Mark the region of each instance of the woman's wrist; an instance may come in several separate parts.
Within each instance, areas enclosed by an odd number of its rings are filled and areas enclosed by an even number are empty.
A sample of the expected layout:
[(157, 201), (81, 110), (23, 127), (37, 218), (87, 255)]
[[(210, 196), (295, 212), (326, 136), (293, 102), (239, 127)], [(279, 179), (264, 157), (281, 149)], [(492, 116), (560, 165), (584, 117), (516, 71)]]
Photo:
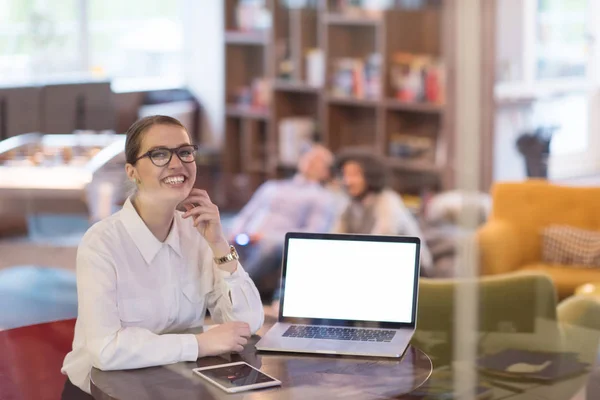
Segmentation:
[(205, 354), (203, 354), (202, 348), (204, 347), (202, 343), (202, 340), (201, 335), (203, 335), (203, 333), (199, 333), (201, 334), (196, 334), (194, 335), (196, 339), (198, 350), (198, 358), (201, 358), (205, 356)]
[[(224, 237), (223, 240), (211, 245), (211, 249), (213, 253), (215, 259), (221, 258), (231, 254), (230, 246), (227, 240)], [(233, 259), (233, 260), (217, 265), (221, 270), (231, 273), (234, 273), (237, 269), (237, 259)]]
[(225, 238), (222, 238), (219, 242), (212, 244), (209, 245), (212, 251), (215, 258), (220, 258), (225, 256), (230, 253), (230, 246), (228, 242)]

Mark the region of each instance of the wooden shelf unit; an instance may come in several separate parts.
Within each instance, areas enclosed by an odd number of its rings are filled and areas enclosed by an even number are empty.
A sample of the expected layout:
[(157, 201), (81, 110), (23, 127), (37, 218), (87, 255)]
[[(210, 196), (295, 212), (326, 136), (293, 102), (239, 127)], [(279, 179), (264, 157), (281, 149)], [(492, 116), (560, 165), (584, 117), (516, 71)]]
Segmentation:
[(359, 26), (376, 26), (382, 24), (382, 19), (377, 17), (355, 16), (348, 16), (338, 13), (326, 13), (323, 17), (324, 23), (331, 25)]
[[(272, 18), (272, 26), (264, 32), (240, 32), (235, 25), (237, 0), (225, 0), (225, 49), (226, 65), (225, 88), (226, 95), (225, 134), (227, 153), (224, 170), (231, 176), (244, 175), (245, 188), (234, 187), (236, 199), (243, 204), (263, 180), (289, 174), (292, 168), (281, 163), (278, 156), (279, 142), (278, 126), (285, 117), (311, 117), (316, 123), (315, 137), (335, 152), (347, 146), (367, 146), (387, 160), (392, 170), (396, 189), (415, 194), (454, 187), (454, 174), (451, 166), (454, 156), (454, 112), (452, 104), (397, 101), (392, 83), (391, 70), (394, 54), (398, 52), (428, 55), (443, 60), (445, 71), (444, 91), (446, 99), (452, 98), (454, 87), (453, 0), (431, 0), (421, 9), (390, 9), (375, 15), (347, 15), (337, 10), (335, 0), (319, 0), (316, 8), (286, 9), (280, 0), (264, 0)], [(381, 61), (379, 79), (380, 95), (376, 97), (340, 96), (331, 90), (336, 59), (345, 58), (366, 58), (373, 55)], [(250, 87), (255, 78), (265, 78), (270, 84), (270, 102), (266, 109), (235, 105), (241, 86)], [(392, 141), (402, 135), (425, 138), (433, 143), (432, 148), (416, 159), (393, 156)], [(324, 54), (324, 86), (312, 86), (307, 83), (307, 54), (310, 49), (319, 49)], [(284, 77), (280, 72), (283, 60), (292, 66)]]
[(320, 94), (321, 89), (320, 87), (308, 85), (307, 83), (301, 81), (297, 81), (280, 79), (276, 79), (274, 82), (273, 87), (275, 91), (288, 92), (294, 92), (309, 93)]
[(257, 108), (249, 106), (242, 106), (234, 104), (227, 104), (226, 107), (226, 117), (234, 117), (251, 119), (268, 120), (270, 116), (267, 110), (261, 108)]

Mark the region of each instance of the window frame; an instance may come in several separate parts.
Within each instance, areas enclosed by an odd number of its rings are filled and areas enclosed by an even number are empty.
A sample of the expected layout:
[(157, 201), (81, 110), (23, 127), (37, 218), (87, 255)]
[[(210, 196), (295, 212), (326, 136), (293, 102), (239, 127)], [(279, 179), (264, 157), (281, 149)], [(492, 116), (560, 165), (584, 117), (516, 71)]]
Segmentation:
[(539, 0), (522, 0), (520, 13), (522, 17), (521, 23), (523, 30), (520, 72), (522, 79), (509, 82), (496, 83), (495, 93), (497, 100), (510, 99), (523, 99), (529, 102), (551, 97), (555, 95), (583, 93), (588, 95), (588, 142), (584, 151), (562, 154), (550, 154), (548, 170), (550, 179), (563, 179), (600, 173), (600, 114), (594, 110), (600, 110), (600, 74), (598, 70), (600, 63), (600, 44), (598, 40), (600, 36), (600, 2), (593, 0), (587, 0), (589, 9), (587, 22), (590, 39), (590, 51), (587, 63), (586, 77), (576, 78), (537, 79), (537, 40), (538, 8)]

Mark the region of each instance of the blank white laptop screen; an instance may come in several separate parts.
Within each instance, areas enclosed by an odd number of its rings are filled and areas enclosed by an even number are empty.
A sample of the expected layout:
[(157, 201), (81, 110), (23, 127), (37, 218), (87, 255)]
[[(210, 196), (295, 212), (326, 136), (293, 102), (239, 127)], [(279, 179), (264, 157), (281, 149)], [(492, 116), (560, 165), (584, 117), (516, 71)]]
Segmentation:
[(282, 313), (283, 317), (334, 319), (383, 322), (411, 323), (413, 319), (412, 311), (417, 245), (413, 243), (380, 242), (345, 240), (329, 240), (290, 238), (288, 244), (284, 299)]

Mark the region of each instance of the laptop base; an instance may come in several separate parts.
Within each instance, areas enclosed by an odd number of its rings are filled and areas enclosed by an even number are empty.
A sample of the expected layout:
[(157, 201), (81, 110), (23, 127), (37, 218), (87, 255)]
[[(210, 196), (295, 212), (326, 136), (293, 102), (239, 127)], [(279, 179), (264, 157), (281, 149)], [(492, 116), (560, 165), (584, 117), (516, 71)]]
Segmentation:
[(319, 354), (371, 357), (394, 358), (401, 358), (405, 352), (414, 333), (413, 329), (403, 329), (395, 330), (396, 334), (391, 342), (373, 342), (327, 339), (303, 338), (292, 338), (283, 336), (284, 332), (293, 324), (278, 322), (256, 344), (257, 350), (262, 351)]

